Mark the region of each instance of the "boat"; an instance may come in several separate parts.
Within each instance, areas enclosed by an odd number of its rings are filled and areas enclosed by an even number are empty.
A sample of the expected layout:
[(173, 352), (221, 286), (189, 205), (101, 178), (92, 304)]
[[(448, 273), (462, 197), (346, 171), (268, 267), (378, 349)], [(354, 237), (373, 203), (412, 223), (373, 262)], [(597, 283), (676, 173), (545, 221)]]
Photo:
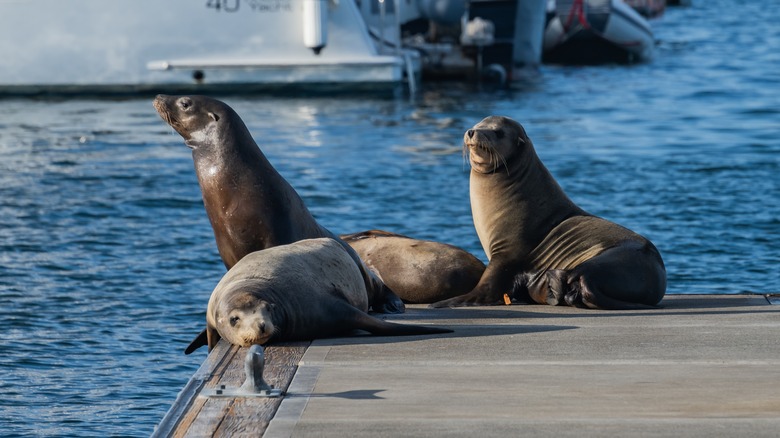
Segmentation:
[(622, 0), (628, 5), (644, 17), (649, 19), (656, 18), (663, 14), (668, 0)]
[(547, 7), (547, 22), (544, 35), (542, 62), (556, 64), (591, 65), (609, 63), (631, 63), (648, 61), (652, 59), (655, 43), (653, 33), (647, 20), (621, 0), (549, 0)]
[[(481, 69), (482, 53), (489, 59), (495, 46), (501, 45), (504, 80), (509, 78), (515, 65), (532, 65), (540, 62), (545, 0), (168, 0), (3, 0), (0, 4), (0, 95), (95, 94), (118, 94), (228, 91), (301, 90), (349, 91), (397, 89), (405, 83), (412, 92), (424, 73), (443, 68), (450, 71)], [(489, 35), (460, 39), (463, 27), (476, 18), (498, 23), (500, 38)], [(499, 68), (499, 62), (488, 60), (484, 70), (493, 71)]]
[[(535, 70), (541, 63), (542, 37), (544, 32), (546, 0), (467, 0), (464, 11), (456, 22), (450, 21), (441, 26), (441, 20), (433, 21), (427, 32), (410, 33), (403, 40), (404, 46), (420, 51), (423, 60), (423, 76), (435, 79), (441, 78), (486, 81), (502, 84), (523, 79), (527, 70)], [(440, 6), (443, 0), (431, 0), (435, 5)]]
[(335, 86), (351, 88), (372, 88), (399, 84), (420, 71), (415, 51), (385, 50), (373, 42), (355, 1), (300, 0), (121, 0), (7, 0), (0, 3), (0, 59), (4, 60), (0, 74), (0, 94), (86, 93), (132, 93), (160, 90), (194, 91), (235, 89), (242, 90), (307, 86)]

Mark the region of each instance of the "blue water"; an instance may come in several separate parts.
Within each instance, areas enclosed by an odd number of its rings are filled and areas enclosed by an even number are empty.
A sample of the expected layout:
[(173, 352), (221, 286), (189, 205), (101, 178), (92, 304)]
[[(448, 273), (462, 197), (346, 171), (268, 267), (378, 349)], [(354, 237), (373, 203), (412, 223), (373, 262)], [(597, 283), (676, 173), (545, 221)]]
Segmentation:
[[(647, 65), (576, 68), (545, 66), (539, 78), (510, 91), (427, 85), (417, 98), (339, 98), (225, 97), (244, 119), (272, 163), (298, 190), (322, 224), (339, 233), (377, 228), (455, 244), (485, 258), (472, 226), (468, 198), (468, 173), (459, 148), (463, 132), (488, 114), (508, 115), (524, 123), (544, 162), (575, 202), (591, 212), (625, 225), (651, 238), (666, 258), (670, 293), (780, 293), (780, 11), (775, 2), (701, 1), (689, 8), (672, 9), (653, 24), (660, 43), (655, 60)], [(207, 298), (223, 271), (202, 204), (190, 154), (180, 138), (159, 119), (148, 97), (126, 100), (0, 100), (0, 321), (0, 428), (3, 436), (148, 436), (205, 356), (205, 350), (186, 357), (181, 351), (202, 328)]]

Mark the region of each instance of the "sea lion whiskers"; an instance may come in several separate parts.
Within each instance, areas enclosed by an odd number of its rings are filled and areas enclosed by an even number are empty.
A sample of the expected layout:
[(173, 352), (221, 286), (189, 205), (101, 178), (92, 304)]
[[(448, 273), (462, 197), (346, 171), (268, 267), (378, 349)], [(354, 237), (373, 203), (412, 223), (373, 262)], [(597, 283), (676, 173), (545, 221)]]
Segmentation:
[(174, 126), (178, 125), (178, 120), (176, 120), (170, 112), (166, 110), (167, 111), (163, 111), (160, 113), (163, 118), (167, 123), (173, 127)]
[(276, 332), (276, 327), (272, 324), (268, 325), (262, 322), (258, 330), (248, 333), (243, 333), (242, 338), (244, 343), (243, 346), (247, 347), (253, 345), (262, 345), (267, 343), (273, 337)]
[(492, 162), (494, 158), (493, 154), (497, 152), (490, 144), (489, 140), (485, 140), (481, 137), (477, 139), (472, 139), (468, 142), (464, 142), (464, 155), (465, 153), (465, 149), (469, 149), (469, 156), (474, 150), (478, 150), (488, 154)]
[[(462, 150), (462, 154), (464, 159), (464, 166), (466, 161), (471, 162), (470, 158), (470, 154), (472, 149), (479, 149), (487, 153), (490, 157), (491, 162), (494, 162), (493, 152), (495, 151), (490, 147), (488, 142), (484, 142), (479, 140), (475, 140), (469, 143), (464, 141)], [(494, 172), (495, 170), (495, 163), (494, 165)]]
[(174, 125), (177, 125), (179, 122), (173, 116), (172, 112), (168, 110), (168, 108), (160, 101), (155, 100), (153, 103), (154, 106), (163, 120), (175, 130)]
[(496, 149), (491, 150), (492, 155), (491, 159), (494, 164), (493, 173), (497, 172), (499, 163), (503, 164), (508, 176), (509, 174), (509, 168), (506, 160), (502, 154)]
[(490, 161), (493, 166), (491, 173), (495, 173), (499, 168), (502, 163), (503, 165), (509, 175), (509, 169), (507, 161), (503, 155), (497, 149), (490, 146), (488, 142), (476, 142), (473, 146), (478, 148), (488, 153)]
[(466, 164), (468, 161), (468, 155), (469, 145), (465, 142), (463, 142), (462, 151), (462, 160), (463, 158), (462, 165), (462, 170), (465, 170), (466, 166)]

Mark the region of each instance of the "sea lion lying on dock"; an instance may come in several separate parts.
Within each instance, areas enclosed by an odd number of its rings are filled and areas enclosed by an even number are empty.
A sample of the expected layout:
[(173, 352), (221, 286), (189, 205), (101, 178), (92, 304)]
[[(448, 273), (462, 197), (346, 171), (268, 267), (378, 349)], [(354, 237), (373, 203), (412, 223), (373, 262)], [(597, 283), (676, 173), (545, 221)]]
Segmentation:
[[(207, 310), (207, 333), (209, 352), (222, 337), (230, 343), (246, 347), (255, 344), (331, 337), (348, 334), (354, 330), (365, 330), (375, 335), (390, 336), (421, 335), (448, 333), (453, 330), (433, 327), (399, 324), (383, 321), (368, 314), (368, 296), (360, 270), (354, 260), (340, 243), (329, 237), (303, 240), (287, 245), (282, 245), (251, 253), (243, 258), (225, 274), (212, 293)], [(186, 351), (192, 352), (202, 344), (194, 342)]]
[(476, 287), (467, 294), (435, 303), (432, 307), (446, 307), (501, 304), (506, 294), (520, 300), (552, 305), (565, 304), (581, 307), (615, 309), (658, 305), (664, 295), (666, 287), (666, 272), (660, 253), (649, 240), (619, 225), (587, 213), (569, 199), (538, 157), (523, 127), (514, 120), (504, 117), (491, 116), (486, 118), (464, 133), (464, 146), (468, 152), (471, 166), (470, 179), (470, 196), (475, 229), (490, 262)]
[(377, 277), (363, 266), (354, 250), (315, 220), (296, 191), (273, 167), (259, 148), (242, 120), (230, 106), (218, 100), (204, 96), (174, 96), (158, 95), (154, 101), (154, 106), (162, 118), (183, 137), (187, 146), (192, 149), (192, 155), (206, 211), (213, 229), (218, 249), (225, 266), (229, 269), (245, 256), (256, 251), (305, 239), (326, 237), (338, 240), (359, 265), (368, 291), (371, 310), (383, 313), (400, 313), (405, 310), (402, 300)]
[(371, 230), (358, 233), (339, 236), (355, 250), (368, 268), (373, 271), (406, 303), (419, 304), (423, 303), (427, 304), (464, 294), (472, 290), (483, 274), (485, 266), (481, 261), (465, 250), (452, 245), (432, 241), (415, 239), (402, 235), (379, 230)]

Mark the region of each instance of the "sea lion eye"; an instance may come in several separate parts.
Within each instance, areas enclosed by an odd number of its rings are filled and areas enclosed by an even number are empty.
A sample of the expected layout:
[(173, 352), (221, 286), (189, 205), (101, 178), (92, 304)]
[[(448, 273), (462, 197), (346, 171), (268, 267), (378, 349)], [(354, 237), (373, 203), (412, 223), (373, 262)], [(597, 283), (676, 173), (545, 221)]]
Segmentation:
[(496, 138), (498, 139), (502, 139), (504, 136), (504, 132), (501, 130), (496, 130), (495, 133)]
[(235, 326), (238, 322), (241, 319), (237, 316), (232, 316), (231, 318), (230, 316), (229, 322), (231, 326), (235, 327)]
[(179, 99), (178, 103), (183, 110), (185, 110), (189, 109), (192, 105), (192, 100), (189, 98), (185, 97), (180, 99)]

